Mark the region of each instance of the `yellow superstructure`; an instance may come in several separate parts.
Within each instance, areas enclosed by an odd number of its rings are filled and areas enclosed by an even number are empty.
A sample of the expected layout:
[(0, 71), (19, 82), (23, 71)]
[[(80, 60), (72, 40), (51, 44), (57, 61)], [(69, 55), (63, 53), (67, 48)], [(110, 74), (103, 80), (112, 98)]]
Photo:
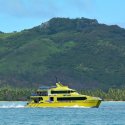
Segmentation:
[(56, 86), (52, 87), (41, 87), (37, 90), (36, 94), (30, 96), (31, 100), (32, 101), (28, 102), (27, 107), (71, 107), (75, 106), (78, 107), (76, 106), (89, 107), (99, 107), (100, 103), (101, 103), (101, 99), (99, 97), (95, 97), (84, 95), (79, 94), (78, 92), (74, 90), (69, 88), (68, 86), (64, 86), (60, 83), (56, 83)]

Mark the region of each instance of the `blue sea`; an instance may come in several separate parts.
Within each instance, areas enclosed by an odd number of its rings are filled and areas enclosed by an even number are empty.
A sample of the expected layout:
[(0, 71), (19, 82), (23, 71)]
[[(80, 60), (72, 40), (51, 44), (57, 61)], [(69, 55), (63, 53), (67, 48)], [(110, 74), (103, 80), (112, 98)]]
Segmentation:
[(25, 108), (25, 106), (27, 102), (0, 102), (0, 125), (125, 125), (125, 102), (102, 102), (99, 108), (86, 108), (76, 107), (68, 108), (70, 107), (62, 108)]

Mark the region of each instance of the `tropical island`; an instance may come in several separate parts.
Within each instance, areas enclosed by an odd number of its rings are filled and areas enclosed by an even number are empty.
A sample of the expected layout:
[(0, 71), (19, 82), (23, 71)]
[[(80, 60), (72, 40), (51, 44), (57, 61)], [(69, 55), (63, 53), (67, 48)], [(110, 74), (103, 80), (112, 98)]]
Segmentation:
[(27, 100), (30, 94), (36, 90), (38, 86), (45, 85), (55, 85), (55, 75), (63, 83), (76, 89), (83, 94), (98, 96), (105, 100), (125, 100), (125, 29), (120, 27), (116, 25), (112, 25), (100, 24), (96, 19), (78, 18), (74, 19), (64, 18), (53, 18), (48, 21), (30, 29), (25, 29), (19, 32), (5, 33), (0, 30), (0, 100)]

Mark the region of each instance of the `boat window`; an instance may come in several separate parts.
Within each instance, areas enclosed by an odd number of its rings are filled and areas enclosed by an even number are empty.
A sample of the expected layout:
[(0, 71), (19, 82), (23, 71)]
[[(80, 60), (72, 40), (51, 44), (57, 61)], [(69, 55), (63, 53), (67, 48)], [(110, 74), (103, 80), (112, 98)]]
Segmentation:
[(43, 98), (41, 97), (39, 97), (39, 100), (43, 100)]
[(51, 94), (67, 94), (72, 93), (77, 91), (70, 90), (66, 90), (64, 91), (51, 91)]
[(54, 97), (50, 97), (50, 101), (54, 101)]
[(40, 100), (43, 100), (43, 98), (41, 97), (37, 98), (34, 98), (34, 101), (35, 103), (39, 103)]
[(57, 101), (68, 101), (81, 100), (86, 100), (88, 98), (84, 97), (61, 97), (57, 98)]
[(38, 91), (37, 94), (39, 96), (48, 96), (48, 92), (46, 91)]
[(70, 91), (71, 93), (76, 92), (75, 90), (72, 90)]

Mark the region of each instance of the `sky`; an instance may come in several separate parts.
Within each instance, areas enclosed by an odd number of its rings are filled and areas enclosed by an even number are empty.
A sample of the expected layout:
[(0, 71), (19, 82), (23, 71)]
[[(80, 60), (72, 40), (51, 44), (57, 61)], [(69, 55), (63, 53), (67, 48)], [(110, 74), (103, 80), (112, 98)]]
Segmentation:
[(41, 24), (41, 23), (45, 22), (54, 17), (78, 18), (83, 17), (93, 19), (97, 19), (99, 23), (103, 23), (109, 25), (118, 25), (123, 28), (125, 28), (125, 0), (0, 0), (0, 31), (5, 32), (22, 31), (20, 30), (28, 29)]

